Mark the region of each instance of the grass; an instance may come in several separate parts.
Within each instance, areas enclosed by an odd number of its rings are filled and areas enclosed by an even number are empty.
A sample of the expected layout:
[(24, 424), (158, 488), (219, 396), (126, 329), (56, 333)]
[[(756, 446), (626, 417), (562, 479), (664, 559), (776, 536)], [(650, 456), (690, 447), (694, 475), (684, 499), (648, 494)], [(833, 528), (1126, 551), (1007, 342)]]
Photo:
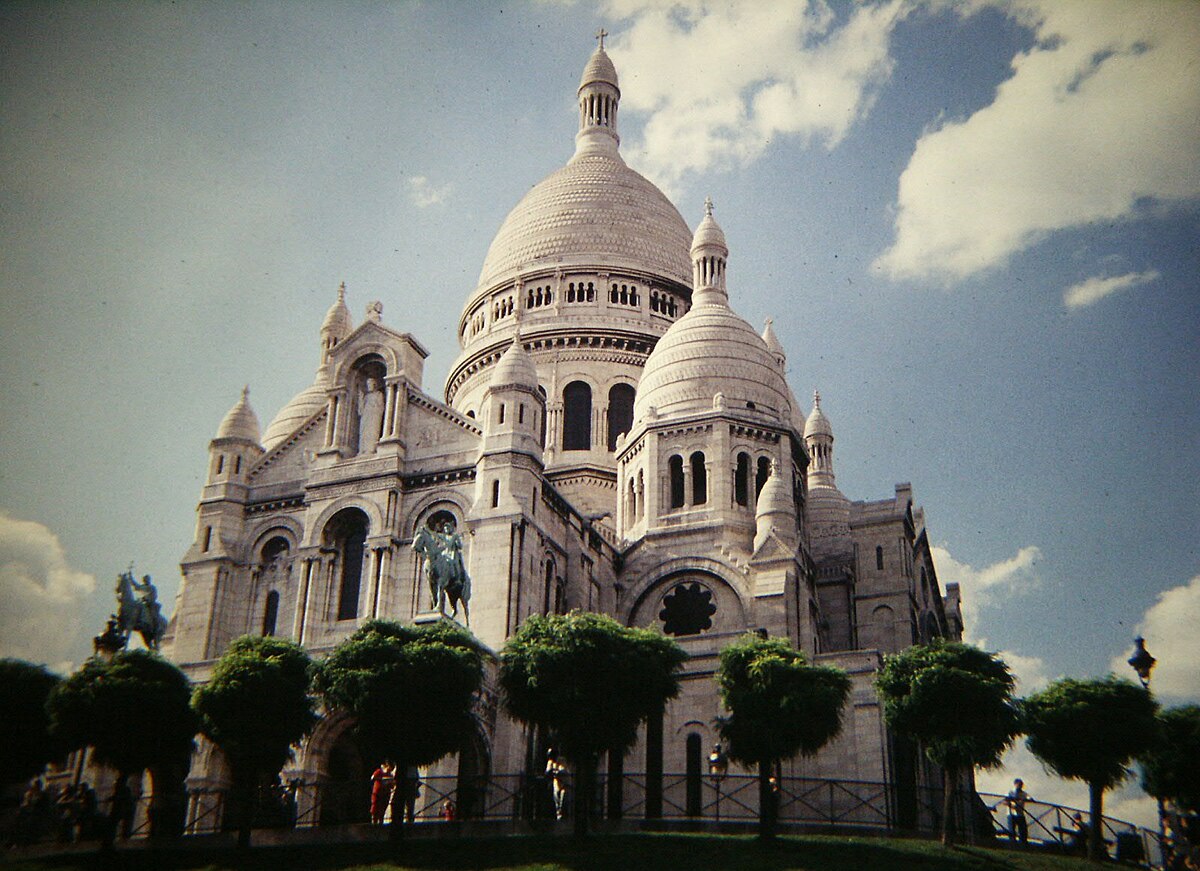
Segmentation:
[(409, 840), (395, 846), (382, 843), (261, 847), (240, 855), (234, 850), (163, 849), (127, 850), (105, 858), (93, 852), (6, 861), (4, 865), (17, 871), (279, 871), (456, 871), (467, 868), (491, 871), (584, 871), (653, 869), (657, 871), (706, 871), (713, 868), (734, 871), (1085, 871), (1092, 866), (1076, 858), (970, 847), (945, 848), (935, 842), (827, 836), (782, 837), (772, 844), (761, 844), (751, 836), (667, 834), (596, 835), (581, 842), (561, 837), (531, 836), (467, 839)]

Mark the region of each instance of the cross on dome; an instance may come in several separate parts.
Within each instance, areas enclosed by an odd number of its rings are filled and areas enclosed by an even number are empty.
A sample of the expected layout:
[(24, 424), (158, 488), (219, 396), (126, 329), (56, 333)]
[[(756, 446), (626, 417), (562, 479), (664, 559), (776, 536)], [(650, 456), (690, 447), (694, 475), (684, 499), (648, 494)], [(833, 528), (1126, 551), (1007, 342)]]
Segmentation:
[(338, 300), (344, 302), (346, 290), (346, 284), (344, 280), (339, 284), (337, 294), (338, 292)]
[(705, 212), (706, 216), (711, 217), (713, 213), (713, 201), (711, 196), (706, 196), (704, 203)]
[(599, 43), (599, 47), (602, 51), (604, 48), (604, 41), (605, 37), (609, 35), (605, 29), (601, 27), (596, 33), (596, 37)]
[(814, 407), (819, 409), (820, 401), (820, 395), (819, 390), (814, 389), (813, 397)]

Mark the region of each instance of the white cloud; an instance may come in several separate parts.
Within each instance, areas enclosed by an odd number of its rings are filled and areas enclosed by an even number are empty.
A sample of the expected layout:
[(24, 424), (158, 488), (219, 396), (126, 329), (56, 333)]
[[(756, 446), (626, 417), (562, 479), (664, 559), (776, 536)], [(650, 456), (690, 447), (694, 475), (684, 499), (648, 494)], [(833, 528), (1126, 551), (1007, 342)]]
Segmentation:
[(908, 8), (901, 0), (859, 5), (840, 26), (824, 0), (781, 4), (747, 0), (741, 2), (610, 0), (605, 10), (610, 17), (632, 23), (608, 45), (624, 84), (622, 110), (648, 114), (641, 141), (625, 144), (630, 161), (669, 188), (686, 174), (744, 164), (758, 157), (776, 137), (789, 136), (818, 140), (831, 148), (843, 138), (852, 124), (869, 110), (878, 87), (890, 74), (889, 40), (892, 29)]
[(1056, 230), (1130, 218), (1148, 201), (1168, 202), (1200, 197), (1200, 40), (1200, 3), (1063, 3), (1056, 0), (1017, 0), (1006, 8), (1035, 31), (1037, 45), (1012, 59), (1012, 76), (997, 89), (994, 101), (965, 120), (950, 120), (922, 135), (899, 183), (894, 242), (875, 264), (895, 278), (956, 280), (1004, 263), (1009, 257)]
[(1156, 269), (1140, 273), (1130, 273), (1106, 278), (1092, 277), (1067, 289), (1064, 293), (1063, 300), (1067, 308), (1075, 309), (1087, 306), (1107, 296), (1120, 290), (1152, 282), (1160, 278), (1160, 274)]
[(61, 670), (84, 629), (79, 620), (80, 604), (94, 591), (96, 582), (92, 575), (74, 569), (68, 564), (58, 537), (42, 524), (0, 514), (0, 655), (51, 664), (57, 670)]
[[(1147, 649), (1158, 659), (1151, 676), (1153, 692), (1168, 704), (1188, 702), (1200, 703), (1200, 574), (1187, 583), (1162, 592), (1155, 603), (1146, 612), (1136, 631), (1145, 638)], [(1127, 650), (1111, 659), (1110, 668), (1117, 675), (1131, 674), (1127, 659), (1131, 651)]]
[[(944, 589), (947, 583), (958, 583), (961, 587), (965, 639), (985, 647), (985, 640), (979, 636), (979, 618), (982, 610), (1002, 598), (1022, 593), (1037, 586), (1040, 581), (1036, 568), (1041, 552), (1037, 546), (1024, 546), (1012, 557), (979, 569), (956, 560), (945, 546), (933, 546), (931, 550), (939, 581)], [(1027, 663), (1032, 669), (1032, 659)]]
[(439, 186), (434, 186), (426, 176), (420, 175), (407, 178), (407, 184), (410, 201), (419, 208), (424, 208), (442, 203), (449, 194), (452, 188), (450, 184)]

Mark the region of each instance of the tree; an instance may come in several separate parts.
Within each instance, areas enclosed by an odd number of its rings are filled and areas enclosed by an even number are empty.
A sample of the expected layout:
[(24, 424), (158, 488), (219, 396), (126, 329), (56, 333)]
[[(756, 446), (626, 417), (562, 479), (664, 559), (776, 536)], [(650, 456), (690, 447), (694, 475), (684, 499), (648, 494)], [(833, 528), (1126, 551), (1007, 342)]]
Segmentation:
[(1186, 705), (1165, 710), (1158, 715), (1158, 727), (1155, 744), (1141, 759), (1143, 789), (1150, 795), (1173, 804), (1178, 811), (1195, 815), (1200, 813), (1200, 705)]
[(0, 719), (0, 787), (27, 780), (42, 770), (46, 764), (59, 756), (59, 748), (50, 733), (48, 716), (45, 707), (47, 698), (60, 681), (59, 677), (40, 666), (19, 659), (0, 659), (0, 710), (5, 714)]
[(721, 651), (717, 679), (724, 704), (731, 714), (721, 721), (720, 729), (731, 759), (758, 767), (760, 791), (759, 834), (764, 840), (773, 836), (777, 809), (777, 785), (770, 782), (771, 773), (781, 760), (800, 754), (810, 756), (839, 734), (842, 726), (842, 714), (851, 686), (849, 677), (841, 669), (809, 665), (803, 653), (790, 647), (785, 641), (749, 634)]
[(275, 775), (292, 756), (291, 747), (311, 731), (317, 720), (309, 690), (310, 658), (303, 648), (291, 641), (272, 637), (244, 636), (233, 641), (215, 666), (210, 680), (195, 690), (191, 703), (200, 717), (201, 730), (222, 749), (230, 767), (241, 847), (249, 847), (255, 795), (266, 779)]
[(165, 802), (185, 773), (199, 721), (190, 705), (191, 685), (182, 671), (159, 655), (145, 650), (120, 651), (109, 661), (94, 657), (55, 687), (47, 702), (52, 732), (70, 749), (92, 746), (94, 760), (117, 770), (118, 776), (114, 798), (130, 776), (149, 770), (154, 782), (152, 819), (164, 819)]
[[(391, 758), (397, 765), (397, 795), (407, 795), (409, 767), (430, 764), (459, 748), (476, 727), (471, 710), (483, 677), (483, 651), (471, 634), (446, 621), (414, 627), (378, 620), (366, 623), (313, 667), (313, 687), (328, 708), (345, 710), (356, 719), (356, 731), (366, 751), (376, 758)], [(402, 813), (393, 808), (391, 836), (400, 837)]]
[(1019, 731), (1019, 710), (1013, 695), (1014, 680), (1005, 662), (995, 655), (963, 643), (938, 640), (929, 645), (915, 645), (895, 655), (887, 656), (874, 684), (883, 703), (885, 721), (891, 729), (922, 744), (928, 758), (943, 769), (942, 843), (954, 843), (953, 808), (961, 773), (976, 767), (996, 767)]
[(679, 692), (678, 672), (688, 655), (676, 644), (656, 631), (624, 627), (610, 618), (593, 613), (573, 612), (565, 615), (533, 616), (527, 619), (502, 650), (499, 681), (508, 711), (518, 720), (543, 730), (575, 770), (575, 830), (578, 835), (586, 834), (596, 767), (602, 753), (624, 754), (636, 741), (638, 726)]
[(1064, 778), (1082, 780), (1088, 784), (1090, 800), (1089, 860), (1100, 861), (1103, 857), (1102, 839), (1103, 797), (1105, 791), (1121, 783), (1129, 774), (1129, 764), (1136, 757), (1150, 749), (1155, 735), (1157, 704), (1147, 690), (1126, 680), (1111, 675), (1102, 679), (1081, 680), (1063, 677), (1024, 701), (1023, 722), (1028, 748), (1053, 771)]

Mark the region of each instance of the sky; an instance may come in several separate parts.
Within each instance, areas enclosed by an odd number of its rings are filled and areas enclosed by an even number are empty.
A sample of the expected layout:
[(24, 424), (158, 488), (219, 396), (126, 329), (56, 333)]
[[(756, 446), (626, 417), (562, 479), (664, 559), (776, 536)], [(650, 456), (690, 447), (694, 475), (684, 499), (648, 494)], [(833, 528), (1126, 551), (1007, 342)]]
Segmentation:
[[(834, 428), (837, 484), (851, 499), (887, 499), (905, 481), (926, 511), (940, 582), (962, 584), (969, 640), (1004, 655), (1027, 694), (1058, 676), (1132, 675), (1124, 662), (1138, 633), (1158, 660), (1152, 687), (1164, 705), (1200, 700), (1200, 3), (1079, 0), (798, 2), (291, 2), (7, 3), (0, 7), (0, 368), (0, 652), (68, 670), (83, 660), (113, 605), (113, 579), (131, 564), (173, 602), (213, 434), (246, 383), (262, 426), (314, 377), (320, 322), (342, 280), (356, 321), (372, 299), (384, 302), (383, 322), (413, 334), (430, 349), (423, 388), (437, 398), (457, 349), (455, 326), (493, 235), (522, 194), (572, 155), (577, 80), (601, 26), (620, 77), (622, 154), (662, 188), (694, 228), (710, 195), (728, 240), (730, 304), (755, 326), (772, 316), (795, 392), (806, 402), (816, 388)], [(1003, 791), (1017, 771), (1034, 796), (1086, 806), (1085, 788), (1049, 777), (1020, 747), (982, 786)], [(1147, 802), (1126, 788), (1113, 809), (1146, 820)]]

